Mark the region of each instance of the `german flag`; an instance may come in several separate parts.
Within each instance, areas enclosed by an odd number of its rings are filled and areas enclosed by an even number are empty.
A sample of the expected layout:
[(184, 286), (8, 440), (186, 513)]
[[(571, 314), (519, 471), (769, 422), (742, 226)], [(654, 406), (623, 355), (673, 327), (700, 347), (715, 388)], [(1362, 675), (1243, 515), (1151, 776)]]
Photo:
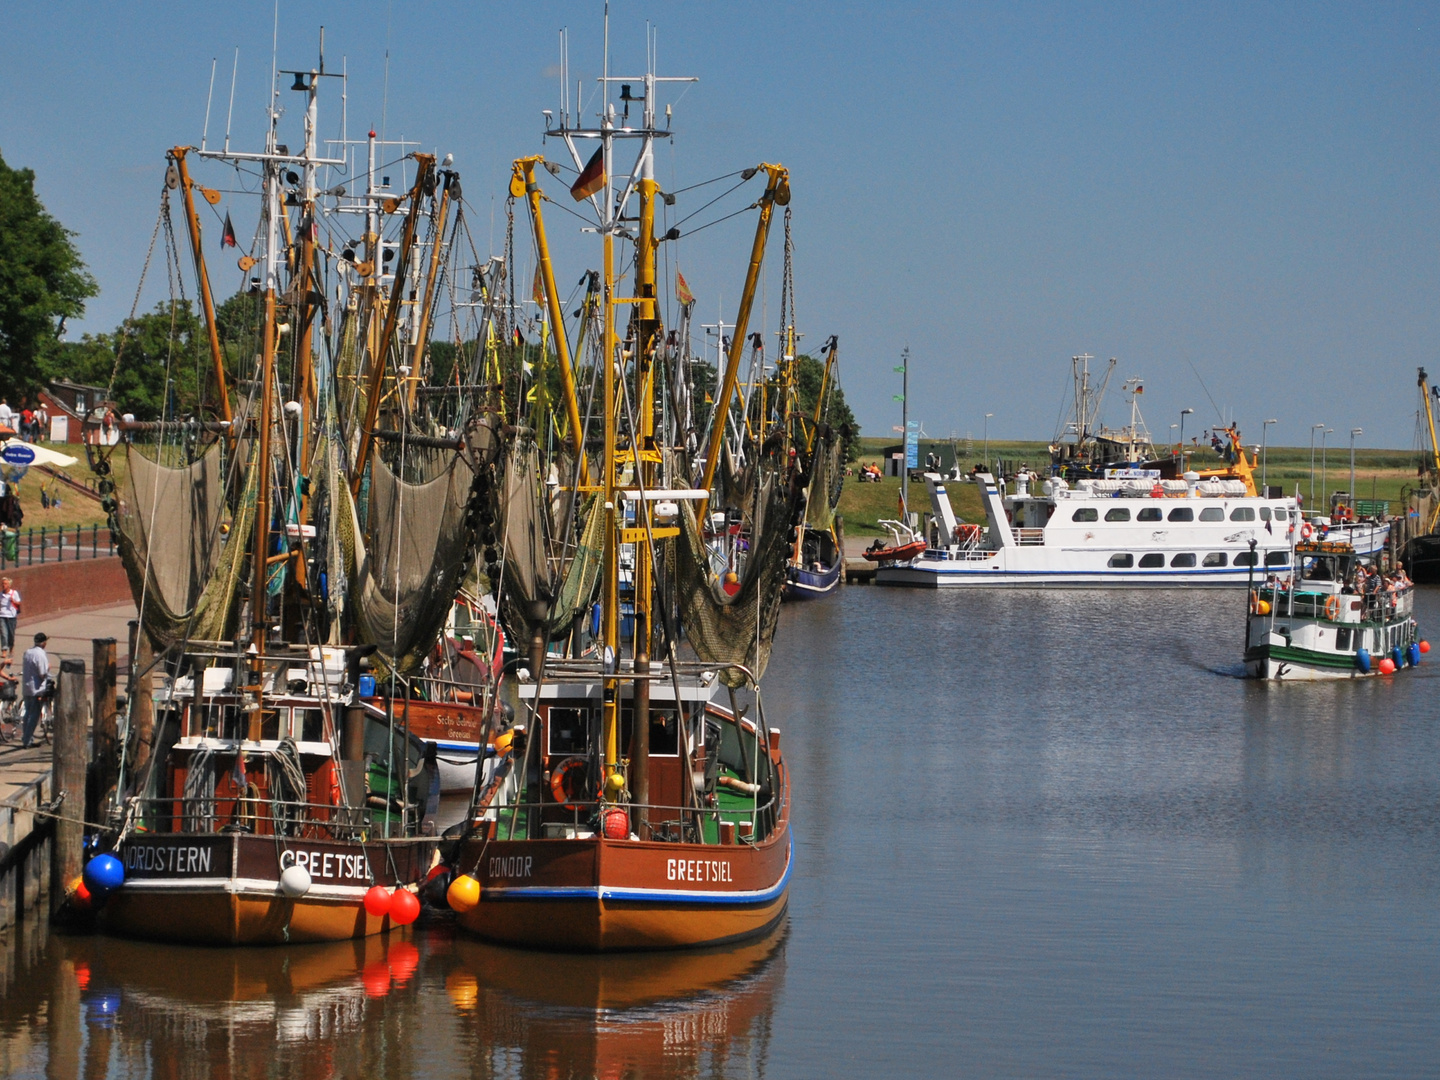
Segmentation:
[(604, 151), (603, 144), (596, 151), (569, 190), (574, 201), (582, 201), (600, 191), (606, 182), (604, 163)]

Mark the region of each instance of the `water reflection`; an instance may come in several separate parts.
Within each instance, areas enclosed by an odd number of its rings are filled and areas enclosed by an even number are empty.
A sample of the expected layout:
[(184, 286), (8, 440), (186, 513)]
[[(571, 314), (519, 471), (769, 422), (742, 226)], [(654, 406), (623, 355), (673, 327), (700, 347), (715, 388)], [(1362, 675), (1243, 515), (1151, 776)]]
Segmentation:
[(460, 938), (444, 923), (414, 931), (350, 942), (287, 948), (210, 950), (91, 937), (46, 936), (43, 928), (14, 933), (6, 949), (0, 1019), (0, 1074), (9, 1077), (129, 1077), (309, 1080), (331, 1076), (628, 1077), (763, 1074), (774, 992), (783, 975), (783, 932), (735, 949), (674, 955), (558, 956), (500, 949)]

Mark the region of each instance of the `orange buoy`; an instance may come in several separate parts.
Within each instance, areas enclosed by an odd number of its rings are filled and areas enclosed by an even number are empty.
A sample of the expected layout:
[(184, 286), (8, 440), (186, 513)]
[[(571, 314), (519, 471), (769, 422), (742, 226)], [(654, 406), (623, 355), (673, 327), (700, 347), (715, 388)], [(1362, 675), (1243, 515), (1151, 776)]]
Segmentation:
[(456, 912), (463, 913), (471, 910), (477, 906), (481, 899), (481, 885), (475, 877), (467, 874), (457, 876), (447, 891), (446, 897), (448, 905)]
[(1392, 674), (1396, 671), (1396, 666), (1393, 660), (1388, 656), (1379, 661), (1378, 669), (1381, 673), (1387, 675)]
[(1430, 646), (1427, 640), (1422, 640), (1418, 643), (1421, 654), (1427, 654), (1430, 650)]

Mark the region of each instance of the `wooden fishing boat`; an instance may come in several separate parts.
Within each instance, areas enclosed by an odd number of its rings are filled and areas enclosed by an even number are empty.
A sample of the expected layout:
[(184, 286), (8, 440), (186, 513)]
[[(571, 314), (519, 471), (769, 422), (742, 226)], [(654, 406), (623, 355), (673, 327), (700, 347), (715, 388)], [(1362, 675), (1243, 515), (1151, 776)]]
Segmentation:
[[(319, 170), (351, 164), (318, 151), (317, 96), (324, 72), (323, 47), (317, 69), (286, 73), (305, 97), (303, 150), (293, 155), (279, 140), (280, 110), (272, 110), (263, 152), (201, 151), (197, 155), (260, 171), (262, 257), (240, 259), (253, 284), (258, 353), (249, 396), (234, 395), (219, 337), (194, 204), (197, 191), (213, 204), (222, 197), (190, 180), (186, 147), (172, 149), (161, 215), (177, 190), (183, 200), (213, 365), (210, 396), (196, 407), (218, 419), (127, 423), (124, 447), (88, 447), (139, 610), (142, 665), (118, 742), (125, 747), (106, 806), (114, 828), (99, 838), (118, 880), (91, 897), (105, 929), (138, 937), (222, 945), (335, 940), (369, 935), (419, 914), (415, 894), (433, 857), (441, 740), (469, 739), (479, 746), (494, 705), (494, 671), (462, 685), (429, 663), (484, 526), (468, 509), (480, 479), (483, 435), (463, 418), (447, 424), (433, 414), (411, 374), (423, 369), (426, 326), (413, 327), (414, 346), (397, 333), (419, 224), (427, 215), (439, 237), (459, 179), (425, 154), (413, 154), (414, 186), (383, 197), (396, 222), (383, 224), (372, 134), (365, 195), (356, 201), (368, 224), (366, 259), (349, 251), (335, 271), (346, 290), (330, 348), (315, 349), (322, 296), (311, 277), (319, 260), (317, 217), (344, 189), (320, 191)], [(128, 463), (117, 491), (109, 456), (119, 451)], [(430, 297), (443, 245), (431, 243)], [(279, 350), (284, 325), (298, 330)]]
[[(656, 207), (672, 202), (653, 177), (653, 146), (669, 132), (656, 125), (657, 95), (669, 81), (650, 74), (641, 85), (602, 78), (607, 105), (598, 129), (572, 126), (565, 108), (545, 134), (564, 141), (580, 172), (570, 194), (595, 212), (605, 251), (580, 328), (593, 330), (590, 371), (577, 377), (543, 223), (540, 157), (516, 160), (509, 192), (528, 203), (565, 424), (532, 414), (507, 451), (506, 496), (494, 510), (505, 537), (505, 572), (492, 579), (511, 640), (529, 642), (528, 667), (519, 672), (519, 724), (498, 738), (495, 771), (477, 786), (465, 822), (441, 849), (453, 879), (446, 896), (464, 929), (492, 941), (543, 949), (594, 951), (686, 948), (736, 941), (766, 932), (784, 916), (794, 856), (789, 819), (789, 779), (778, 732), (767, 720), (758, 692), (811, 475), (811, 458), (770, 409), (737, 400), (739, 370), (774, 208), (789, 204), (788, 172), (768, 163), (743, 173), (765, 178), (752, 254), (702, 455), (686, 394), (687, 332), (662, 334), (656, 259)], [(620, 298), (616, 237), (634, 240), (634, 282)], [(570, 443), (547, 464), (529, 430), (566, 430)], [(615, 177), (617, 140), (640, 142), (631, 177)], [(594, 416), (592, 430), (604, 432), (598, 461), (591, 462), (580, 437)], [(676, 611), (698, 660), (681, 660)], [(676, 280), (684, 321), (695, 300)], [(615, 323), (622, 304), (632, 315), (622, 334)], [(670, 388), (671, 408), (659, 409), (659, 385)], [(594, 386), (583, 406), (575, 387)]]

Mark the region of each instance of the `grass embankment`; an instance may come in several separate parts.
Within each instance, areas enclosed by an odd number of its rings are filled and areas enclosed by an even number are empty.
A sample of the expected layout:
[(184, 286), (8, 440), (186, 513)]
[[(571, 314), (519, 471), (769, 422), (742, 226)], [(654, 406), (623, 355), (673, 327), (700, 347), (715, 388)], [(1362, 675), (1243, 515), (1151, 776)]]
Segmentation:
[[(895, 444), (893, 439), (862, 439), (862, 452), (845, 484), (838, 510), (844, 518), (847, 537), (888, 535), (878, 523), (881, 518), (898, 519), (900, 479), (885, 477), (878, 483), (859, 483), (856, 477), (863, 462), (883, 466), (879, 452)], [(1414, 452), (1356, 448), (1355, 497), (1389, 501), (1392, 515), (1401, 512), (1406, 491), (1417, 484), (1417, 460)], [(1270, 447), (1266, 456), (1266, 482), (1294, 496), (1297, 486), (1307, 508), (1311, 508), (1310, 448)], [(1329, 503), (1324, 493), (1349, 490), (1349, 446), (1328, 452), (1323, 459), (1318, 449), (1315, 456), (1313, 509), (1324, 509)], [(1026, 464), (1042, 474), (1048, 466), (1050, 458), (1046, 442), (1015, 442), (990, 440), (990, 459)], [(976, 487), (963, 483), (948, 486), (952, 506), (960, 518), (974, 522), (984, 518)], [(1219, 467), (1221, 459), (1208, 448), (1196, 448), (1189, 457), (1193, 468)], [(911, 481), (910, 504), (912, 511), (923, 512), (930, 509), (924, 482)], [(965, 456), (965, 443), (961, 441), (961, 468), (966, 473), (984, 458), (984, 446), (976, 440), (971, 455)], [(923, 464), (926, 454), (943, 446), (947, 462), (950, 444), (925, 442), (920, 446), (920, 459)]]
[[(107, 518), (98, 501), (80, 494), (37, 468), (31, 468), (17, 486), (24, 518), (20, 531), (44, 527), (48, 530), (96, 525), (105, 526)], [(61, 470), (81, 484), (93, 487), (98, 478), (91, 472), (85, 457), (84, 448), (73, 444), (41, 443), (42, 447), (77, 458), (77, 463)], [(120, 479), (124, 476), (126, 465), (123, 449), (118, 448), (110, 458), (118, 489)], [(60, 505), (45, 507), (42, 503), (42, 491), (60, 500)]]

